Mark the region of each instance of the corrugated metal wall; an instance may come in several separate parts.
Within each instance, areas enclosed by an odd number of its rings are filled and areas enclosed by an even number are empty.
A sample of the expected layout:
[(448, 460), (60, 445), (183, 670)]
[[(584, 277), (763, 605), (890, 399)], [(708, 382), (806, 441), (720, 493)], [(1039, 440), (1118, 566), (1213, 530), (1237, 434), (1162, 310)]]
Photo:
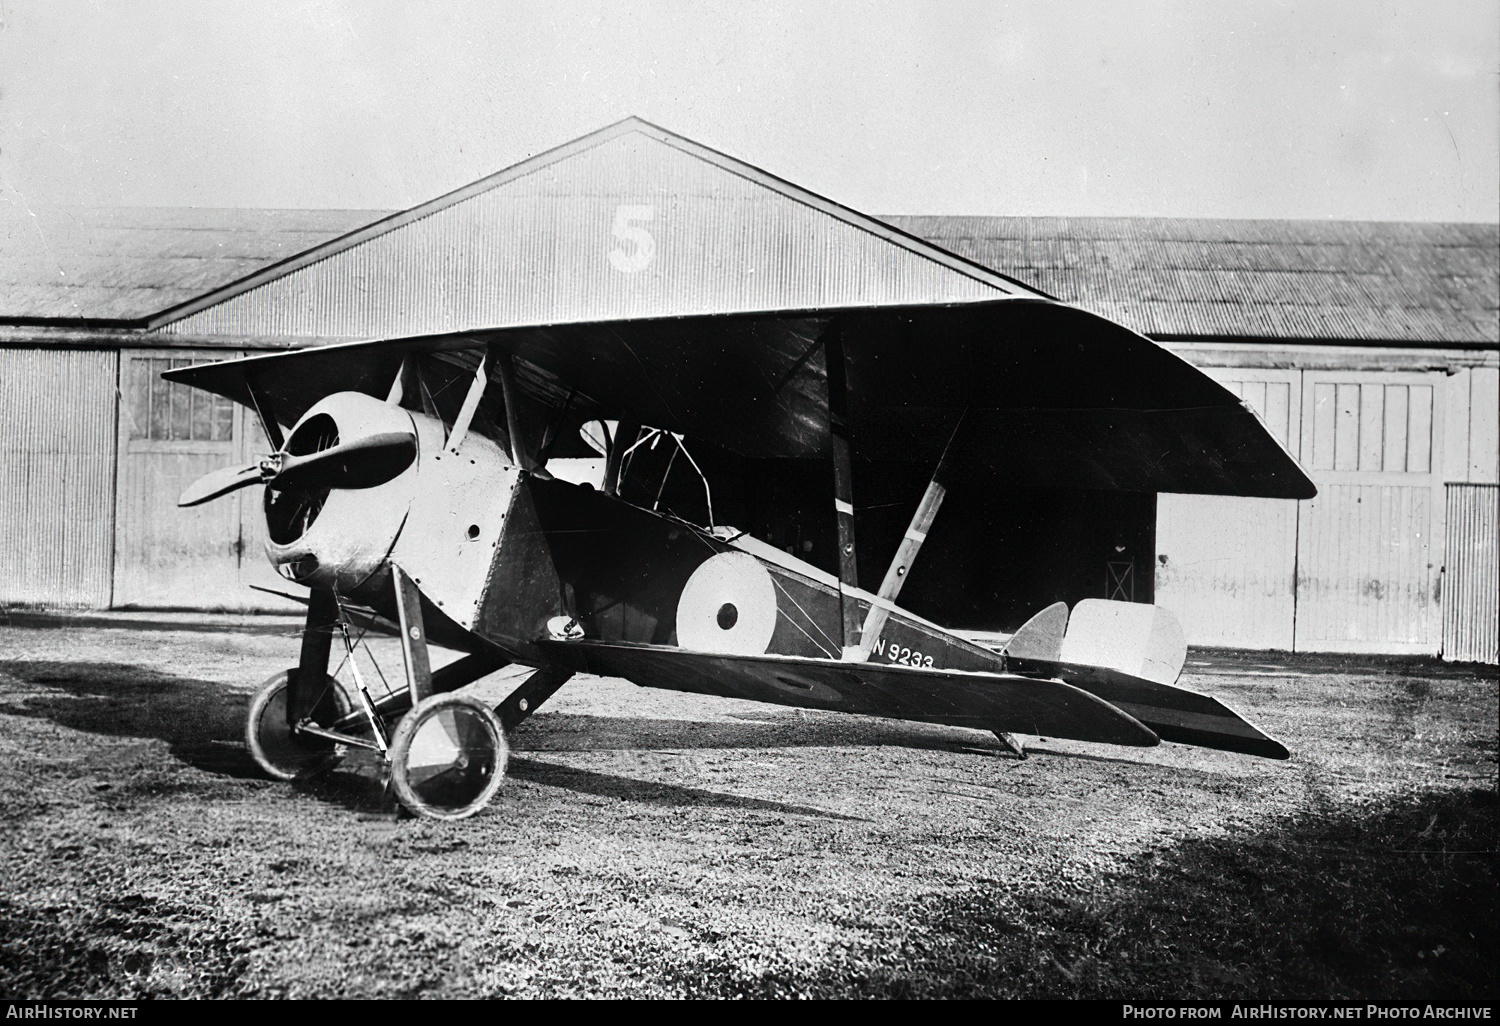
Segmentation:
[(1500, 663), (1500, 537), (1500, 484), (1451, 483), (1446, 486), (1446, 509), (1447, 558), (1443, 602), (1443, 656), (1448, 660)]
[(994, 299), (1004, 295), (995, 285), (881, 236), (727, 168), (637, 131), (566, 156), (163, 327), (165, 333), (324, 337), (371, 337), (565, 321), (764, 310)]
[(110, 605), (115, 465), (117, 355), (116, 351), (0, 348), (0, 603), (98, 607)]

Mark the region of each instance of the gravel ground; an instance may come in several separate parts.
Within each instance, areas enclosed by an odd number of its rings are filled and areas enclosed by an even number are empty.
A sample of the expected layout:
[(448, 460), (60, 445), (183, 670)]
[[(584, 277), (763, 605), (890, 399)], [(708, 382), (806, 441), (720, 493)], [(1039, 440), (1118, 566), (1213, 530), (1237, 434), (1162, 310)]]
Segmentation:
[[(256, 683), (295, 660), (295, 620), (135, 613), (76, 618), (16, 614), (0, 630), (0, 855), (0, 993), (7, 997), (824, 996), (1465, 998), (1495, 994), (1497, 684), (1494, 671), (1422, 662), (1194, 652), (1182, 683), (1222, 697), (1294, 750), (1289, 763), (1168, 745), (1142, 751), (1030, 738), (1032, 757), (1017, 761), (983, 733), (644, 690), (616, 680), (577, 677), (515, 734), (506, 788), (485, 814), (453, 825), (397, 818), (386, 801), (378, 763), (352, 758), (325, 780), (292, 786), (260, 779), (241, 739), (243, 710)], [(498, 701), (517, 680), (502, 673), (470, 689)], [(389, 678), (401, 665), (391, 641), (371, 646)]]

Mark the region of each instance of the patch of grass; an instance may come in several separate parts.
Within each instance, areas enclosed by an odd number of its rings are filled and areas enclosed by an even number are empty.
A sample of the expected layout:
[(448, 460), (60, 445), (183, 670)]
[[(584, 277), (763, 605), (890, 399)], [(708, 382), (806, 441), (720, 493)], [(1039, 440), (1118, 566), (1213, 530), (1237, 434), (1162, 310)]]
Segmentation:
[(247, 965), (249, 946), (243, 929), (218, 919), (208, 910), (129, 893), (88, 908), (69, 906), (31, 907), (0, 897), (0, 992), (17, 999), (79, 999), (206, 998), (238, 996), (238, 980)]
[(1000, 884), (912, 906), (898, 924), (862, 923), (877, 939), (868, 946), (833, 951), (816, 970), (778, 967), (747, 973), (732, 960), (708, 958), (664, 968), (674, 991), (704, 996), (1039, 997), (1206, 999), (1250, 996), (1319, 999), (1486, 999), (1496, 992), (1496, 794), (1491, 789), (1429, 794), (1325, 815), (1302, 814), (1261, 833), (1175, 840), (1079, 887), (1006, 892)]

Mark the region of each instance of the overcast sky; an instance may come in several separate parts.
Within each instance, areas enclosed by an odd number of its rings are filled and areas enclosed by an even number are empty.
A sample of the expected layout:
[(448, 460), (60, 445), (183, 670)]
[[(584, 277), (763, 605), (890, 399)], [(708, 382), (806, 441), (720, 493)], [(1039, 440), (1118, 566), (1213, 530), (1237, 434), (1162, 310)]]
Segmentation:
[(384, 3), (359, 0), (242, 3), (0, 0), (0, 204), (60, 204), (400, 208), (415, 204), (633, 113), (865, 212), (1324, 218), (1496, 221), (1500, 215), (1500, 7), (1494, 0), (1384, 3), (1201, 2), (785, 3)]

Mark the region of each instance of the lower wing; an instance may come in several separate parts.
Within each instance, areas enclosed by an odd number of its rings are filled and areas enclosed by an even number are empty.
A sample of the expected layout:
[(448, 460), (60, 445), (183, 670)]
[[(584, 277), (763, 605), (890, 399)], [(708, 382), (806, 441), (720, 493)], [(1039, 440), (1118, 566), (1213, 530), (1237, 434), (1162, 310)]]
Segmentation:
[(941, 670), (774, 655), (749, 656), (702, 653), (669, 646), (587, 640), (542, 642), (550, 657), (571, 670), (625, 678), (639, 685), (795, 706), (1120, 745), (1151, 746), (1159, 743), (1158, 735), (1129, 713), (1081, 688), (1060, 681), (996, 673)]

